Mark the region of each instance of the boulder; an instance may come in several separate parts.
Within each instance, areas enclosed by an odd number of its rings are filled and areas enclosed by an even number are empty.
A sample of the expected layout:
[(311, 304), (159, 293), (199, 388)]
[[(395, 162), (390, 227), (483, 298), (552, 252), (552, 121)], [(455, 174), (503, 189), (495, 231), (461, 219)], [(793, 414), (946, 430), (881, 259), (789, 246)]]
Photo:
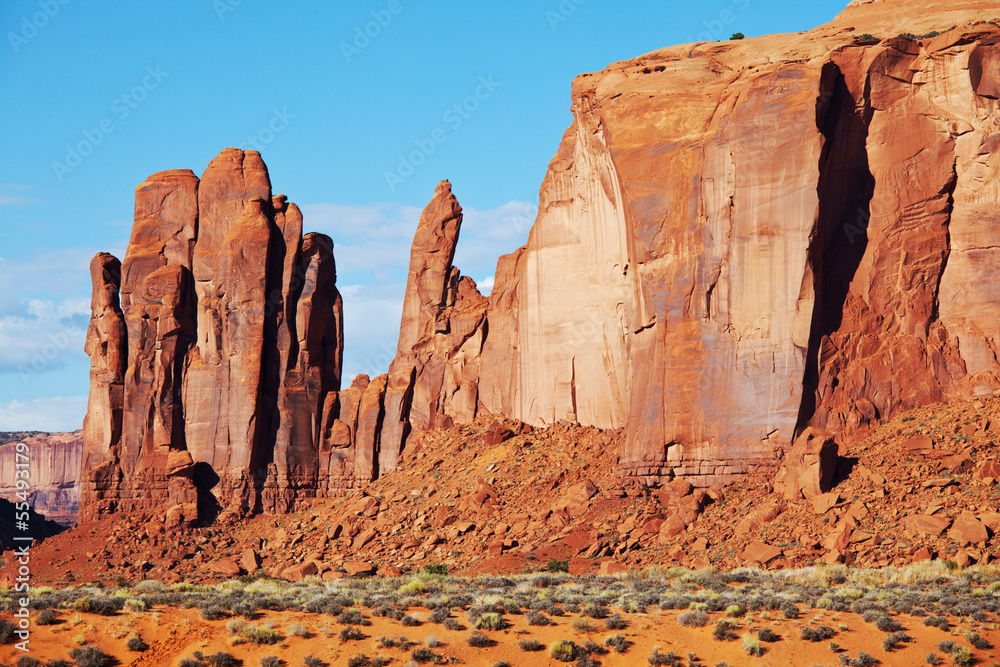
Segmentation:
[(786, 500), (813, 499), (831, 490), (838, 459), (838, 444), (829, 436), (808, 427), (795, 442), (792, 448), (785, 456), (774, 481), (775, 490), (783, 495)]

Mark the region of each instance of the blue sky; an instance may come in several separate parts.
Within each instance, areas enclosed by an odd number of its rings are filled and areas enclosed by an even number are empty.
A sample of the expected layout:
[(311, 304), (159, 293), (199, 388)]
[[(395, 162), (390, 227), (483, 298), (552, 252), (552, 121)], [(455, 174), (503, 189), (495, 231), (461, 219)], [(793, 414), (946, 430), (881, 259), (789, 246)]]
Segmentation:
[[(85, 409), (90, 364), (82, 349), (90, 308), (89, 259), (103, 249), (122, 258), (129, 234), (135, 186), (155, 171), (188, 167), (200, 175), (211, 158), (227, 145), (261, 149), (275, 189), (303, 207), (306, 228), (333, 236), (346, 312), (345, 375), (384, 372), (395, 345), (410, 241), (420, 212), (440, 179), (449, 178), (466, 213), (456, 265), (488, 290), (497, 258), (526, 240), (545, 170), (569, 121), (569, 89), (573, 77), (671, 44), (809, 29), (834, 18), (847, 1), (705, 0), (700, 2), (516, 1), (502, 3), (385, 1), (268, 3), (261, 0), (179, 0), (161, 1), (5, 0), (1, 3), (0, 120), (5, 142), (0, 167), (0, 429), (71, 430), (80, 427)], [(419, 150), (415, 165), (399, 162)]]

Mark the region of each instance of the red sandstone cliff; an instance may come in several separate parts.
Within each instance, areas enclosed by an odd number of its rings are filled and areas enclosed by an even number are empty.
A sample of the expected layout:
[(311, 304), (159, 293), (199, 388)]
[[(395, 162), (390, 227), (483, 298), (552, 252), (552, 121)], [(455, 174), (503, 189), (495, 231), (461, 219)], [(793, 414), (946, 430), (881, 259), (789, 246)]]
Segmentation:
[(47, 519), (63, 525), (69, 525), (77, 522), (79, 502), (79, 474), (83, 450), (82, 431), (69, 433), (42, 433), (16, 434), (17, 438), (9, 438), (0, 433), (0, 497), (15, 503), (19, 501), (16, 488), (17, 444), (22, 442), (30, 446), (28, 455), (30, 488), (28, 500), (33, 510)]
[[(998, 239), (1000, 29), (985, 21), (1000, 17), (997, 3), (931, 2), (912, 12), (893, 0), (854, 2), (834, 22), (806, 33), (671, 47), (576, 78), (573, 87), (573, 119), (541, 188), (539, 214), (526, 247), (500, 260), (490, 303), (480, 399), (488, 410), (536, 424), (564, 420), (605, 428), (628, 427), (620, 464), (625, 473), (658, 480), (681, 474), (704, 486), (774, 461), (808, 424), (848, 436), (906, 408), (954, 397), (984, 395), (1000, 385), (995, 324), (1000, 320), (1000, 292), (991, 268), (1000, 260)], [(944, 33), (920, 38), (894, 38), (899, 32)]]
[(136, 188), (135, 220), (124, 262), (102, 252), (90, 264), (93, 287), (92, 318), (86, 345), (92, 363), (90, 402), (84, 429), (82, 508), (86, 519), (117, 511), (149, 516), (170, 526), (262, 511), (289, 512), (301, 499), (337, 495), (367, 483), (395, 467), (410, 432), (470, 421), (476, 416), (479, 357), (485, 337), (486, 298), (451, 265), (463, 214), (448, 182), (442, 182), (422, 216), (414, 240), (398, 353), (388, 375), (357, 378), (342, 392), (343, 306), (337, 287), (332, 240), (322, 234), (302, 234), (302, 213), (282, 195), (272, 197), (267, 169), (256, 152), (227, 149), (211, 162), (200, 180), (187, 169), (156, 173)]

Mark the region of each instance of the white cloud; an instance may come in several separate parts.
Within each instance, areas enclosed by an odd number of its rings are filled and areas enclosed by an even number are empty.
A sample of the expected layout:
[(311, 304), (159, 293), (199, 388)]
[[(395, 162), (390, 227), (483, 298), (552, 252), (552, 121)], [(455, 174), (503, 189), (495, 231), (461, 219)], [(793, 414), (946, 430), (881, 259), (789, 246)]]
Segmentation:
[(72, 298), (57, 302), (37, 299), (25, 300), (26, 310), (21, 314), (0, 316), (0, 372), (15, 373), (25, 385), (37, 374), (61, 369), (73, 360), (80, 361), (84, 356), (83, 349), (89, 313), (89, 303), (84, 299)]
[(495, 280), (495, 276), (491, 275), (477, 282), (480, 292), (485, 295), (489, 295), (493, 289)]
[(9, 183), (0, 183), (0, 206), (21, 206), (39, 203), (39, 199), (21, 194), (14, 194), (10, 191), (25, 191), (29, 186)]
[(0, 404), (0, 431), (19, 431), (26, 430), (56, 432), (74, 431), (81, 428), (87, 407), (87, 396), (59, 397), (32, 400), (24, 402), (16, 400)]

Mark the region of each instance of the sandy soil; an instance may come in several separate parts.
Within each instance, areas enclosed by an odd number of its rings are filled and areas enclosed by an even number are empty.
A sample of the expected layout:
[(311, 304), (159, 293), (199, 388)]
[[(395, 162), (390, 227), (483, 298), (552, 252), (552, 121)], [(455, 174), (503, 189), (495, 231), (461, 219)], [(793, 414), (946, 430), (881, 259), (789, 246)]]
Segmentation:
[[(398, 621), (370, 616), (371, 626), (361, 628), (366, 638), (343, 642), (337, 635), (344, 626), (327, 616), (297, 612), (268, 612), (253, 623), (267, 623), (287, 636), (289, 625), (299, 622), (312, 633), (311, 637), (288, 636), (282, 643), (272, 646), (232, 645), (225, 621), (201, 620), (197, 609), (158, 608), (147, 612), (108, 617), (77, 613), (60, 614), (65, 621), (58, 625), (32, 628), (31, 655), (39, 660), (68, 659), (69, 652), (83, 640), (118, 657), (123, 665), (170, 666), (200, 650), (206, 655), (225, 650), (243, 661), (247, 667), (256, 667), (263, 655), (276, 655), (290, 666), (302, 666), (304, 657), (311, 654), (337, 667), (359, 653), (392, 658), (392, 664), (402, 665), (410, 660), (411, 649), (381, 648), (377, 638), (403, 636), (423, 647), (430, 635), (441, 641), (433, 650), (436, 656), (457, 658), (460, 664), (489, 666), (502, 659), (513, 667), (563, 664), (548, 655), (548, 644), (565, 639), (581, 644), (589, 639), (601, 644), (608, 635), (621, 634), (634, 643), (623, 656), (613, 652), (596, 658), (607, 667), (645, 665), (654, 647), (677, 653), (688, 665), (687, 654), (692, 651), (707, 666), (723, 661), (731, 665), (839, 665), (839, 656), (831, 650), (829, 641), (814, 643), (800, 640), (800, 626), (847, 626), (832, 640), (853, 657), (865, 650), (886, 665), (914, 666), (926, 664), (925, 657), (945, 638), (967, 647), (962, 631), (971, 628), (996, 645), (1000, 640), (996, 623), (959, 622), (949, 632), (923, 626), (920, 619), (902, 615), (898, 617), (914, 641), (890, 653), (881, 648), (885, 634), (855, 614), (808, 611), (799, 619), (761, 619), (757, 613), (749, 624), (741, 618), (740, 636), (752, 628), (770, 627), (783, 638), (775, 643), (762, 643), (767, 652), (761, 657), (748, 657), (740, 641), (716, 641), (711, 630), (722, 614), (711, 614), (712, 623), (699, 629), (678, 626), (676, 611), (657, 611), (647, 614), (628, 614), (629, 627), (620, 631), (608, 631), (601, 620), (586, 619), (595, 629), (581, 632), (572, 626), (577, 614), (554, 619), (556, 626), (528, 627), (525, 615), (508, 616), (509, 628), (487, 633), (497, 644), (490, 648), (471, 648), (465, 641), (473, 630), (453, 631), (427, 621), (416, 627), (405, 627)], [(144, 654), (126, 650), (127, 637), (138, 634), (151, 645)], [(546, 650), (528, 653), (518, 649), (518, 639), (534, 638), (546, 646)], [(21, 653), (9, 645), (0, 647), (0, 660), (11, 665)], [(990, 665), (1000, 651), (972, 651), (981, 664)], [(411, 610), (410, 614), (426, 620), (427, 610)], [(463, 613), (458, 620), (469, 625)], [(953, 664), (949, 656), (943, 664)]]

